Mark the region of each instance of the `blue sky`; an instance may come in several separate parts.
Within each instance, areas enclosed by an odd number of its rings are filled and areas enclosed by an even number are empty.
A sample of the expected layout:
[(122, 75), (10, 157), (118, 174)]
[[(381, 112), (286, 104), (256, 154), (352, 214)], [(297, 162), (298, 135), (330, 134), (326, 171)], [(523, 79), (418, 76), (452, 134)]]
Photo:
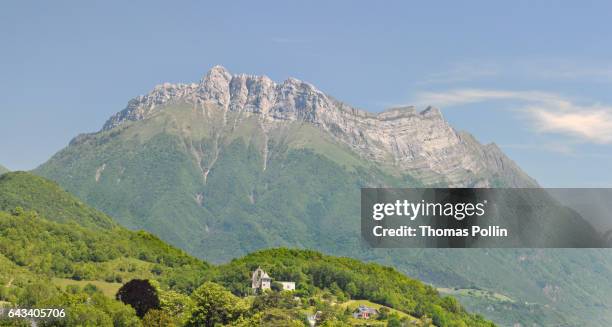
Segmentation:
[(320, 89), (352, 105), (372, 111), (400, 104), (437, 105), (456, 128), (471, 132), (483, 143), (494, 142), (544, 186), (565, 187), (612, 187), (612, 43), (608, 42), (612, 26), (612, 3), (605, 1), (570, 2), (548, 1), (445, 1), (411, 2), (303, 1), (252, 2), (152, 1), (49, 2), (3, 1), (0, 5), (0, 163), (14, 170), (35, 168), (68, 143), (78, 133), (97, 131), (109, 116), (125, 107), (128, 100), (164, 82), (196, 82), (212, 65), (221, 64), (233, 72), (268, 75), (279, 82), (291, 76), (311, 82)]

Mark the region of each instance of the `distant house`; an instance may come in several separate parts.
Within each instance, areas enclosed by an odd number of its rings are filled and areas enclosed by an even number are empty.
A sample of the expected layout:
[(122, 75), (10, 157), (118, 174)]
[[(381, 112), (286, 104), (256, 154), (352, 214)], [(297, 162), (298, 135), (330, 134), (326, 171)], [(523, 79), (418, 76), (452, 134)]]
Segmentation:
[(282, 286), (283, 290), (291, 291), (295, 290), (295, 282), (281, 281), (277, 282), (280, 283)]
[(359, 305), (359, 306), (353, 314), (353, 317), (357, 319), (370, 319), (370, 318), (379, 314), (379, 310), (363, 305)]
[(271, 282), (272, 280), (268, 274), (262, 269), (258, 267), (253, 273), (252, 278), (252, 288), (255, 290), (261, 290), (270, 289), (271, 287)]
[[(253, 272), (252, 279), (252, 289), (256, 290), (262, 290), (271, 289), (272, 278), (262, 269), (259, 267)], [(295, 291), (295, 282), (285, 281), (277, 281), (277, 283), (281, 284), (283, 290), (291, 291)]]

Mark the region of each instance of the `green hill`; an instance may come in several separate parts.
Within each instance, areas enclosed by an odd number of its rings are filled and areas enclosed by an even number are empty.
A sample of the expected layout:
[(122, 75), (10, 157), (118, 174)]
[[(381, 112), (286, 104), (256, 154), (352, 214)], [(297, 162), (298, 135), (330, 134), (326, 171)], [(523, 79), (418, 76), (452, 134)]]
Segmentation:
[[(188, 310), (198, 310), (198, 293), (211, 291), (212, 284), (202, 284), (209, 280), (224, 286), (219, 289), (235, 299), (237, 314), (227, 324), (250, 326), (256, 321), (285, 319), (302, 324), (309, 312), (319, 310), (327, 312), (324, 318), (351, 325), (351, 315), (346, 309), (349, 299), (365, 301), (379, 308), (383, 305), (390, 308), (389, 317), (381, 316), (381, 324), (390, 319), (409, 319), (421, 322), (431, 321), (438, 326), (493, 326), (482, 318), (468, 313), (453, 298), (441, 298), (434, 288), (407, 277), (393, 269), (374, 264), (365, 264), (353, 259), (329, 257), (312, 251), (277, 249), (258, 252), (221, 266), (211, 266), (165, 243), (147, 232), (126, 230), (114, 223), (105, 223), (111, 218), (84, 205), (53, 183), (28, 173), (19, 172), (6, 174), (0, 180), (0, 197), (5, 211), (0, 211), (0, 306), (13, 305), (35, 307), (51, 306), (68, 309), (68, 318), (62, 322), (68, 326), (87, 324), (98, 326), (140, 326), (132, 308), (114, 300), (114, 296), (123, 283), (133, 279), (149, 279), (157, 286), (162, 312), (180, 326), (197, 315)], [(298, 289), (292, 295), (268, 293), (253, 297), (250, 287), (250, 273), (258, 266), (263, 267), (276, 277), (295, 281)], [(303, 300), (296, 302), (293, 296), (298, 296)], [(7, 208), (12, 204), (19, 204), (12, 209)], [(84, 225), (79, 224), (82, 216)]]
[[(27, 173), (19, 172), (4, 174), (0, 179), (0, 301), (0, 306), (43, 307), (65, 308), (69, 313), (67, 320), (62, 320), (61, 326), (141, 326), (132, 308), (108, 296), (114, 293), (121, 284), (133, 278), (145, 278), (157, 281), (163, 289), (190, 292), (202, 283), (210, 266), (165, 243), (153, 235), (142, 231), (131, 231), (119, 226), (107, 216), (85, 205), (52, 182)], [(15, 325), (15, 320), (0, 320), (0, 325)]]
[(109, 217), (94, 209), (88, 207), (53, 183), (37, 176), (22, 172), (4, 174), (0, 179), (0, 213), (0, 250), (3, 255), (15, 264), (37, 274), (79, 280), (104, 280), (110, 282), (118, 282), (140, 276), (157, 279), (163, 284), (174, 288), (188, 290), (198, 286), (208, 265), (165, 243), (153, 235), (143, 231), (131, 231), (119, 226)]
[(0, 210), (7, 211), (20, 207), (43, 214), (51, 220), (62, 223), (68, 223), (72, 222), (87, 227), (92, 227), (108, 229), (118, 226), (115, 222), (105, 214), (86, 205), (76, 198), (59, 187), (56, 183), (40, 177), (24, 172), (15, 172), (0, 176)]
[(405, 315), (421, 318), (430, 317), (436, 326), (493, 326), (481, 317), (467, 313), (452, 297), (441, 298), (435, 289), (418, 281), (407, 277), (394, 269), (376, 264), (364, 263), (354, 259), (327, 256), (314, 251), (305, 250), (271, 249), (256, 252), (217, 267), (214, 281), (218, 282), (236, 294), (245, 295), (250, 294), (250, 279), (252, 271), (260, 267), (276, 280), (291, 281), (296, 283), (296, 295), (307, 298), (315, 295), (319, 298), (333, 298), (340, 308), (345, 308), (357, 300), (365, 300), (398, 310)]

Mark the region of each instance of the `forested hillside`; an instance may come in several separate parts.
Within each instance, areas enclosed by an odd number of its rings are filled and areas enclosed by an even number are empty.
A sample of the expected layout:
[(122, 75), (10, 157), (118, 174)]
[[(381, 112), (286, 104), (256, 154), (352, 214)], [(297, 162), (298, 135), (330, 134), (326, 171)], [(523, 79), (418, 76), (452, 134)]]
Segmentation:
[(76, 223), (84, 227), (110, 229), (118, 226), (110, 217), (105, 214), (86, 205), (72, 195), (60, 188), (56, 183), (29, 173), (23, 172), (14, 172), (0, 176), (0, 210), (9, 211), (18, 207), (44, 214), (48, 219), (62, 223)]
[(332, 302), (343, 303), (349, 300), (366, 300), (389, 307), (418, 318), (422, 321), (429, 319), (437, 326), (492, 326), (493, 324), (478, 316), (466, 312), (453, 297), (441, 297), (434, 288), (414, 279), (409, 278), (392, 268), (372, 263), (367, 264), (354, 259), (328, 256), (308, 250), (271, 249), (256, 252), (217, 267), (214, 280), (223, 285), (235, 294), (246, 295), (252, 292), (244, 281), (249, 279), (252, 272), (259, 267), (270, 273), (276, 280), (291, 281), (296, 282), (296, 290), (295, 294), (303, 298), (332, 299)]
[[(441, 298), (435, 289), (389, 268), (374, 264), (367, 264), (351, 259), (329, 257), (313, 251), (280, 249), (258, 252), (222, 266), (212, 266), (169, 245), (147, 232), (131, 231), (119, 226), (109, 217), (85, 205), (53, 183), (28, 173), (19, 172), (3, 175), (0, 180), (0, 305), (7, 307), (48, 307), (65, 308), (67, 318), (51, 321), (39, 321), (40, 325), (83, 326), (158, 326), (161, 320), (165, 326), (213, 326), (215, 322), (226, 325), (305, 326), (307, 317), (320, 311), (317, 324), (328, 326), (348, 326), (362, 323), (351, 315), (357, 303), (365, 303), (380, 309), (375, 325), (409, 322), (423, 326), (492, 326), (482, 318), (468, 313), (451, 297)], [(267, 270), (277, 279), (283, 278), (296, 282), (295, 292), (282, 292), (277, 289), (256, 294), (251, 289), (250, 273), (259, 266)], [(154, 289), (152, 306), (143, 311), (140, 305), (123, 297), (121, 302), (114, 298), (134, 280), (143, 280)], [(2, 320), (0, 324), (14, 325), (15, 321)]]
[(131, 231), (119, 226), (109, 217), (100, 212), (85, 205), (52, 182), (27, 173), (19, 172), (4, 174), (0, 179), (0, 300), (3, 305), (29, 307), (65, 307), (73, 313), (64, 323), (75, 327), (79, 321), (88, 321), (90, 326), (105, 325), (112, 321), (117, 326), (135, 326), (140, 324), (130, 308), (108, 296), (122, 284), (134, 278), (146, 278), (157, 281), (165, 288), (189, 293), (201, 284), (209, 265), (171, 246), (149, 233), (141, 231)]

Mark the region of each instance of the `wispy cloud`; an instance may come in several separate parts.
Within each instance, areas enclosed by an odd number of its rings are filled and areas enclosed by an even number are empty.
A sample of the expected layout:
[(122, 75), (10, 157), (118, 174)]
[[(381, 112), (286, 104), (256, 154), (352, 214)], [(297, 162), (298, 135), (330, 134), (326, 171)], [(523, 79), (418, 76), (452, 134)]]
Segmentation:
[(579, 106), (574, 106), (562, 111), (554, 110), (554, 108), (550, 108), (539, 106), (532, 106), (525, 108), (533, 117), (537, 129), (542, 132), (552, 132), (566, 134), (588, 140), (596, 143), (607, 144), (612, 143), (612, 107), (594, 106), (583, 107)]
[(512, 101), (517, 104), (516, 110), (525, 114), (529, 117), (533, 127), (539, 132), (546, 133), (559, 133), (586, 141), (602, 144), (612, 144), (612, 106), (597, 104), (579, 104), (558, 94), (535, 91), (518, 91), (475, 89), (460, 89), (443, 92), (425, 92), (418, 94), (416, 102), (420, 105), (433, 105), (445, 108), (472, 103), (503, 100)]
[(550, 106), (555, 106), (561, 108), (571, 107), (572, 103), (558, 95), (552, 93), (536, 91), (515, 91), (501, 90), (479, 89), (458, 89), (441, 92), (422, 92), (417, 95), (416, 102), (419, 105), (431, 105), (443, 107), (447, 107), (494, 100), (518, 100), (532, 102), (542, 102), (546, 103)]

